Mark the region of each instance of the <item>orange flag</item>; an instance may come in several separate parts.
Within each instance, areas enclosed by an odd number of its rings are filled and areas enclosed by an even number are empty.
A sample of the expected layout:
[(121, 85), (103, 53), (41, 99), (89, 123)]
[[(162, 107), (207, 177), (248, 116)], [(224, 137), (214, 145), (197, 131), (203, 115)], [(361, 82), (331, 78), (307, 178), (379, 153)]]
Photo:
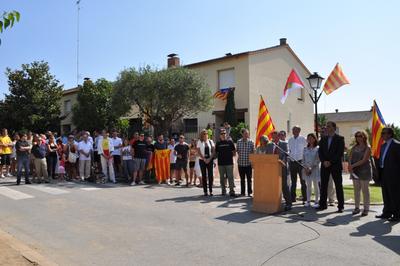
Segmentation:
[(162, 149), (164, 150), (155, 150), (154, 157), (155, 174), (158, 182), (162, 181), (166, 181), (170, 176), (170, 154), (171, 150), (167, 149)]
[(330, 74), (324, 85), (323, 89), (326, 94), (328, 95), (342, 86), (350, 83), (346, 76), (344, 74), (341, 68), (338, 62)]
[(259, 110), (257, 127), (256, 138), (256, 146), (257, 148), (260, 144), (260, 138), (262, 135), (266, 135), (270, 138), (271, 138), (271, 134), (275, 129), (273, 122), (268, 110), (262, 97), (261, 95), (260, 97), (260, 103)]

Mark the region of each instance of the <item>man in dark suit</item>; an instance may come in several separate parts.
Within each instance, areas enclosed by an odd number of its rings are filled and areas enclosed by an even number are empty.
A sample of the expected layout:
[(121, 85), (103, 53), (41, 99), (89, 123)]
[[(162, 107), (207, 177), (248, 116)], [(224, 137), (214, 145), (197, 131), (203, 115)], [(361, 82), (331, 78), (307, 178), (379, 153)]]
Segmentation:
[(381, 148), (379, 162), (379, 168), (384, 206), (382, 214), (376, 216), (376, 218), (388, 219), (390, 221), (395, 222), (400, 221), (400, 142), (394, 139), (394, 132), (392, 128), (386, 127), (382, 130), (381, 137), (385, 141)]
[(322, 210), (327, 209), (327, 200), (328, 184), (330, 175), (331, 175), (336, 187), (336, 194), (338, 202), (338, 213), (342, 213), (344, 208), (344, 197), (342, 179), (342, 160), (344, 152), (344, 138), (336, 133), (336, 123), (329, 121), (326, 126), (326, 136), (322, 137), (319, 144), (319, 156), (321, 163), (321, 195), (318, 210)]
[(287, 156), (288, 155), (284, 154), (288, 152), (288, 143), (284, 141), (280, 140), (279, 132), (275, 131), (272, 134), (272, 141), (267, 144), (266, 149), (266, 154), (278, 154), (280, 159), (284, 164), (282, 167), (282, 191), (285, 202), (285, 211), (291, 210), (292, 206), (292, 202), (291, 198), (287, 181)]

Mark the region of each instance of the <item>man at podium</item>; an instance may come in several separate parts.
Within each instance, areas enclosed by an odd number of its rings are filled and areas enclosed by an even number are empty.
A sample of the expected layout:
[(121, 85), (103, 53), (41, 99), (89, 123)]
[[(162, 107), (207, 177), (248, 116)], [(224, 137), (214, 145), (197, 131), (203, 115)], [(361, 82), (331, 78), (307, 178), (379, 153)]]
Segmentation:
[(285, 202), (285, 211), (291, 210), (292, 206), (292, 202), (291, 197), (289, 191), (287, 179), (287, 158), (288, 146), (287, 142), (281, 141), (279, 137), (279, 135), (277, 131), (273, 131), (275, 132), (272, 132), (272, 141), (267, 144), (266, 147), (266, 154), (278, 154), (279, 156), (279, 160), (283, 161), (282, 168), (282, 192)]

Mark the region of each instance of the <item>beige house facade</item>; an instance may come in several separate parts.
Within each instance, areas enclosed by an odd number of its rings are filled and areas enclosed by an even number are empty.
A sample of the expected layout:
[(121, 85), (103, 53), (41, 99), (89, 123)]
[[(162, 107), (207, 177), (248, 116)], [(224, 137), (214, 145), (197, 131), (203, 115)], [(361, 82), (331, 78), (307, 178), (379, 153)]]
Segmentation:
[[(286, 42), (286, 39), (281, 39), (279, 45), (269, 48), (232, 55), (228, 54), (224, 57), (187, 65), (187, 67), (196, 71), (202, 75), (214, 92), (221, 88), (230, 87), (235, 87), (235, 102), (238, 120), (244, 122), (249, 125), (251, 135), (255, 135), (257, 125), (260, 96), (262, 94), (275, 126), (277, 130), (283, 130), (291, 132), (291, 128), (295, 125), (300, 125), (303, 135), (313, 131), (313, 105), (308, 95), (309, 85), (306, 78), (310, 76), (310, 72), (297, 56)], [(214, 99), (214, 104), (212, 110), (198, 114), (196, 118), (199, 127), (204, 127), (209, 123), (215, 123), (217, 128), (223, 122), (225, 102), (219, 99)], [(298, 72), (304, 83), (305, 89), (292, 92), (283, 105), (280, 101), (287, 78), (290, 72), (293, 68)]]
[(321, 115), (325, 116), (326, 121), (332, 121), (336, 123), (337, 129), (337, 133), (341, 135), (345, 138), (345, 147), (350, 148), (352, 144), (355, 140), (353, 135), (358, 131), (364, 131), (369, 128), (370, 130), (372, 123), (372, 110), (361, 111), (345, 112), (339, 112), (337, 109), (336, 112), (330, 113), (322, 113)]
[(72, 108), (77, 102), (77, 96), (79, 89), (77, 88), (71, 88), (73, 89), (64, 90), (63, 93), (61, 100), (60, 107), (61, 105), (61, 125), (60, 123), (61, 134), (66, 134), (72, 131), (75, 127), (72, 121)]

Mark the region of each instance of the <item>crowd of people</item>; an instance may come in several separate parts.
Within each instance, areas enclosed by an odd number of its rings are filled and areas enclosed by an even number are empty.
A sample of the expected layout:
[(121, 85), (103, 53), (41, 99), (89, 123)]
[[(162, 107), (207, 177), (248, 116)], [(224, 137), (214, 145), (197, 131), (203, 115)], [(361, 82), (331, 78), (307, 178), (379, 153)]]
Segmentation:
[[(13, 135), (12, 140), (8, 135), (7, 129), (3, 129), (0, 138), (1, 176), (16, 176), (18, 186), (24, 173), (25, 184), (68, 180), (110, 182), (115, 183), (121, 179), (133, 186), (143, 184), (155, 173), (149, 165), (155, 150), (170, 150), (170, 176), (168, 180), (161, 180), (157, 182), (172, 185), (196, 186), (202, 187), (204, 196), (213, 196), (214, 178), (214, 169), (217, 165), (220, 178), (221, 195), (233, 197), (242, 196), (252, 196), (253, 190), (252, 175), (253, 171), (249, 155), (253, 153), (266, 154), (277, 154), (282, 162), (282, 192), (285, 204), (285, 210), (290, 210), (294, 202), (300, 199), (305, 207), (313, 207), (319, 210), (326, 210), (328, 205), (333, 205), (333, 195), (336, 190), (337, 204), (337, 212), (343, 212), (344, 206), (343, 179), (342, 174), (345, 145), (344, 138), (336, 133), (336, 123), (329, 121), (320, 140), (312, 132), (305, 137), (301, 135), (301, 129), (298, 125), (292, 128), (292, 137), (286, 140), (286, 131), (273, 131), (270, 139), (266, 136), (260, 137), (260, 146), (256, 147), (247, 129), (242, 129), (242, 135), (235, 145), (230, 136), (230, 127), (225, 125), (215, 133), (210, 127), (201, 131), (198, 139), (191, 139), (187, 144), (184, 134), (169, 139), (160, 133), (154, 141), (152, 136), (139, 132), (134, 133), (132, 137), (120, 137), (116, 130), (90, 133), (86, 131), (76, 132), (67, 136), (58, 136), (50, 131), (45, 134), (22, 133)], [(400, 188), (400, 143), (393, 139), (393, 129), (387, 127), (381, 132), (384, 141), (378, 167), (381, 179), (384, 204), (383, 213), (376, 217), (396, 221), (400, 220), (400, 197), (398, 192)], [(366, 132), (359, 131), (355, 133), (355, 142), (349, 153), (348, 168), (354, 187), (355, 207), (352, 214), (368, 215), (370, 203), (369, 184), (372, 178), (371, 150)], [(235, 193), (234, 162), (236, 156), (240, 182), (240, 194)], [(301, 185), (301, 197), (296, 196), (298, 177)], [(363, 197), (363, 210), (360, 209), (360, 196), (361, 192)], [(185, 178), (183, 182), (182, 172)]]

